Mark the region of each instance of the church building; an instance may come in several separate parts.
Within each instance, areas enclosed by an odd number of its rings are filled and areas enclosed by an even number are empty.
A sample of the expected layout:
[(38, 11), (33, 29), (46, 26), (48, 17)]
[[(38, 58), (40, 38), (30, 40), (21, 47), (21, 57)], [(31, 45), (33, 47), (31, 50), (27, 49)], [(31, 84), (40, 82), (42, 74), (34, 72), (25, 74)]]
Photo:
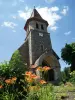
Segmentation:
[(41, 17), (41, 16), (35, 8), (34, 8), (29, 19), (27, 20), (25, 24), (24, 29), (26, 32), (26, 37), (23, 45), (20, 46), (19, 49), (18, 49), (21, 55), (24, 62), (28, 64), (27, 65), (28, 69), (32, 69), (31, 66), (31, 65), (35, 65), (35, 66), (34, 70), (37, 66), (47, 66), (51, 67), (51, 70), (49, 72), (49, 81), (58, 80), (60, 75), (60, 67), (59, 58), (57, 54), (55, 52), (52, 47), (52, 45), (50, 37), (50, 32), (49, 34), (47, 30), (48, 24), (48, 22)]

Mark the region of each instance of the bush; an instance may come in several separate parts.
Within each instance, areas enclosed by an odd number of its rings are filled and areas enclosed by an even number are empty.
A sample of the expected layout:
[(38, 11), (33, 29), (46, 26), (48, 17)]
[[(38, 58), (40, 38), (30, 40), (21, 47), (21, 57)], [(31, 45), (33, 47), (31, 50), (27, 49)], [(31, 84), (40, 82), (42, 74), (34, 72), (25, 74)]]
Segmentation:
[(74, 71), (70, 73), (70, 77), (69, 81), (73, 83), (74, 85), (75, 83), (75, 71)]
[(25, 91), (27, 85), (25, 81), (25, 78), (23, 74), (24, 74), (26, 70), (26, 66), (23, 62), (20, 54), (18, 50), (12, 55), (12, 56), (11, 60), (8, 62), (4, 61), (6, 62), (0, 64), (0, 100), (10, 100), (11, 97), (11, 100), (20, 100), (18, 99), (22, 100), (22, 98), (24, 98), (24, 100), (27, 93), (26, 90)]
[(5, 61), (3, 62), (5, 63), (1, 63), (0, 66), (0, 75), (1, 79), (3, 76), (5, 78), (10, 76), (10, 71), (11, 67), (9, 66), (9, 62)]
[(22, 59), (22, 58), (18, 50), (16, 51), (15, 51), (11, 58), (11, 59), (9, 63), (9, 64), (11, 67), (12, 76), (13, 75), (17, 76), (15, 77), (21, 77), (19, 76), (23, 74), (24, 73), (25, 73), (27, 67), (26, 66)]

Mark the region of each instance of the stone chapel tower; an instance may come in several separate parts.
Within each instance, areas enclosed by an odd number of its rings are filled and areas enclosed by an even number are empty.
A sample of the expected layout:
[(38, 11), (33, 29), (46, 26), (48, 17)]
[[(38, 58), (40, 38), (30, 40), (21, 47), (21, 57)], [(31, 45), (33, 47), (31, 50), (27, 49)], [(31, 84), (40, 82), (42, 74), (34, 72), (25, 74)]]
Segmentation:
[[(59, 59), (58, 55), (55, 53), (52, 47), (50, 36), (50, 33), (47, 32), (48, 22), (41, 17), (39, 13), (38, 13), (36, 9), (33, 9), (33, 11), (29, 19), (27, 20), (25, 25), (24, 28), (26, 32), (26, 38), (24, 44), (17, 50), (19, 50), (21, 55), (22, 55), (23, 61), (27, 63), (28, 68), (30, 68), (32, 64), (33, 65), (35, 64), (37, 66), (41, 65), (42, 66), (51, 66), (52, 68), (52, 72), (51, 70), (50, 74), (52, 77), (51, 79), (57, 80), (59, 76), (60, 72), (60, 68)], [(52, 73), (54, 74), (51, 74)]]

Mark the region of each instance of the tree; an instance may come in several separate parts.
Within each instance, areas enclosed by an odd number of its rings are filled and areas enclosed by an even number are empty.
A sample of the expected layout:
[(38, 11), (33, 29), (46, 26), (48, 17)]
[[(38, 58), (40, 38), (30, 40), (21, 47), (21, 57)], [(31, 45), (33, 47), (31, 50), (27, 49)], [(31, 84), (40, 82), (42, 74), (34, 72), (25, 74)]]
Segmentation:
[(15, 51), (11, 58), (10, 62), (9, 63), (12, 69), (11, 70), (14, 75), (17, 76), (17, 77), (22, 75), (26, 70), (26, 66), (22, 59), (22, 58), (18, 50), (16, 51)]
[(10, 77), (10, 69), (11, 69), (9, 65), (9, 62), (5, 61), (2, 63), (0, 63), (0, 77), (2, 77), (7, 78), (5, 77)]
[(65, 67), (63, 71), (61, 71), (61, 77), (62, 81), (66, 81), (64, 82), (69, 81), (70, 77), (70, 67)]
[(64, 61), (70, 65), (71, 65), (71, 71), (75, 70), (75, 43), (70, 43), (72, 44), (66, 44), (64, 48), (62, 48), (61, 52), (61, 56)]

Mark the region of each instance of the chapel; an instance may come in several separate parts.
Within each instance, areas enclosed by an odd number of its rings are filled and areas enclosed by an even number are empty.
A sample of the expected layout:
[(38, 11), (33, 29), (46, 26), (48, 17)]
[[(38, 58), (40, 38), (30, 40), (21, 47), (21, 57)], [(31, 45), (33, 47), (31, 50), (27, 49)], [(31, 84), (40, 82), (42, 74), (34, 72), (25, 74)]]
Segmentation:
[[(48, 23), (45, 19), (44, 20), (35, 8), (34, 8), (29, 19), (28, 18), (25, 24), (24, 29), (26, 32), (26, 37), (24, 43), (18, 48), (20, 49), (18, 49), (21, 55), (24, 62), (27, 63), (27, 66), (29, 70), (34, 70), (35, 72), (36, 67), (39, 66), (47, 66), (51, 67), (51, 70), (48, 71), (48, 80), (50, 81), (54, 81), (59, 79), (60, 77), (60, 67), (59, 58), (55, 51), (53, 50), (50, 36), (50, 33), (47, 31)], [(30, 66), (35, 65), (35, 67), (34, 68)], [(37, 74), (39, 73), (37, 72), (36, 72)]]

